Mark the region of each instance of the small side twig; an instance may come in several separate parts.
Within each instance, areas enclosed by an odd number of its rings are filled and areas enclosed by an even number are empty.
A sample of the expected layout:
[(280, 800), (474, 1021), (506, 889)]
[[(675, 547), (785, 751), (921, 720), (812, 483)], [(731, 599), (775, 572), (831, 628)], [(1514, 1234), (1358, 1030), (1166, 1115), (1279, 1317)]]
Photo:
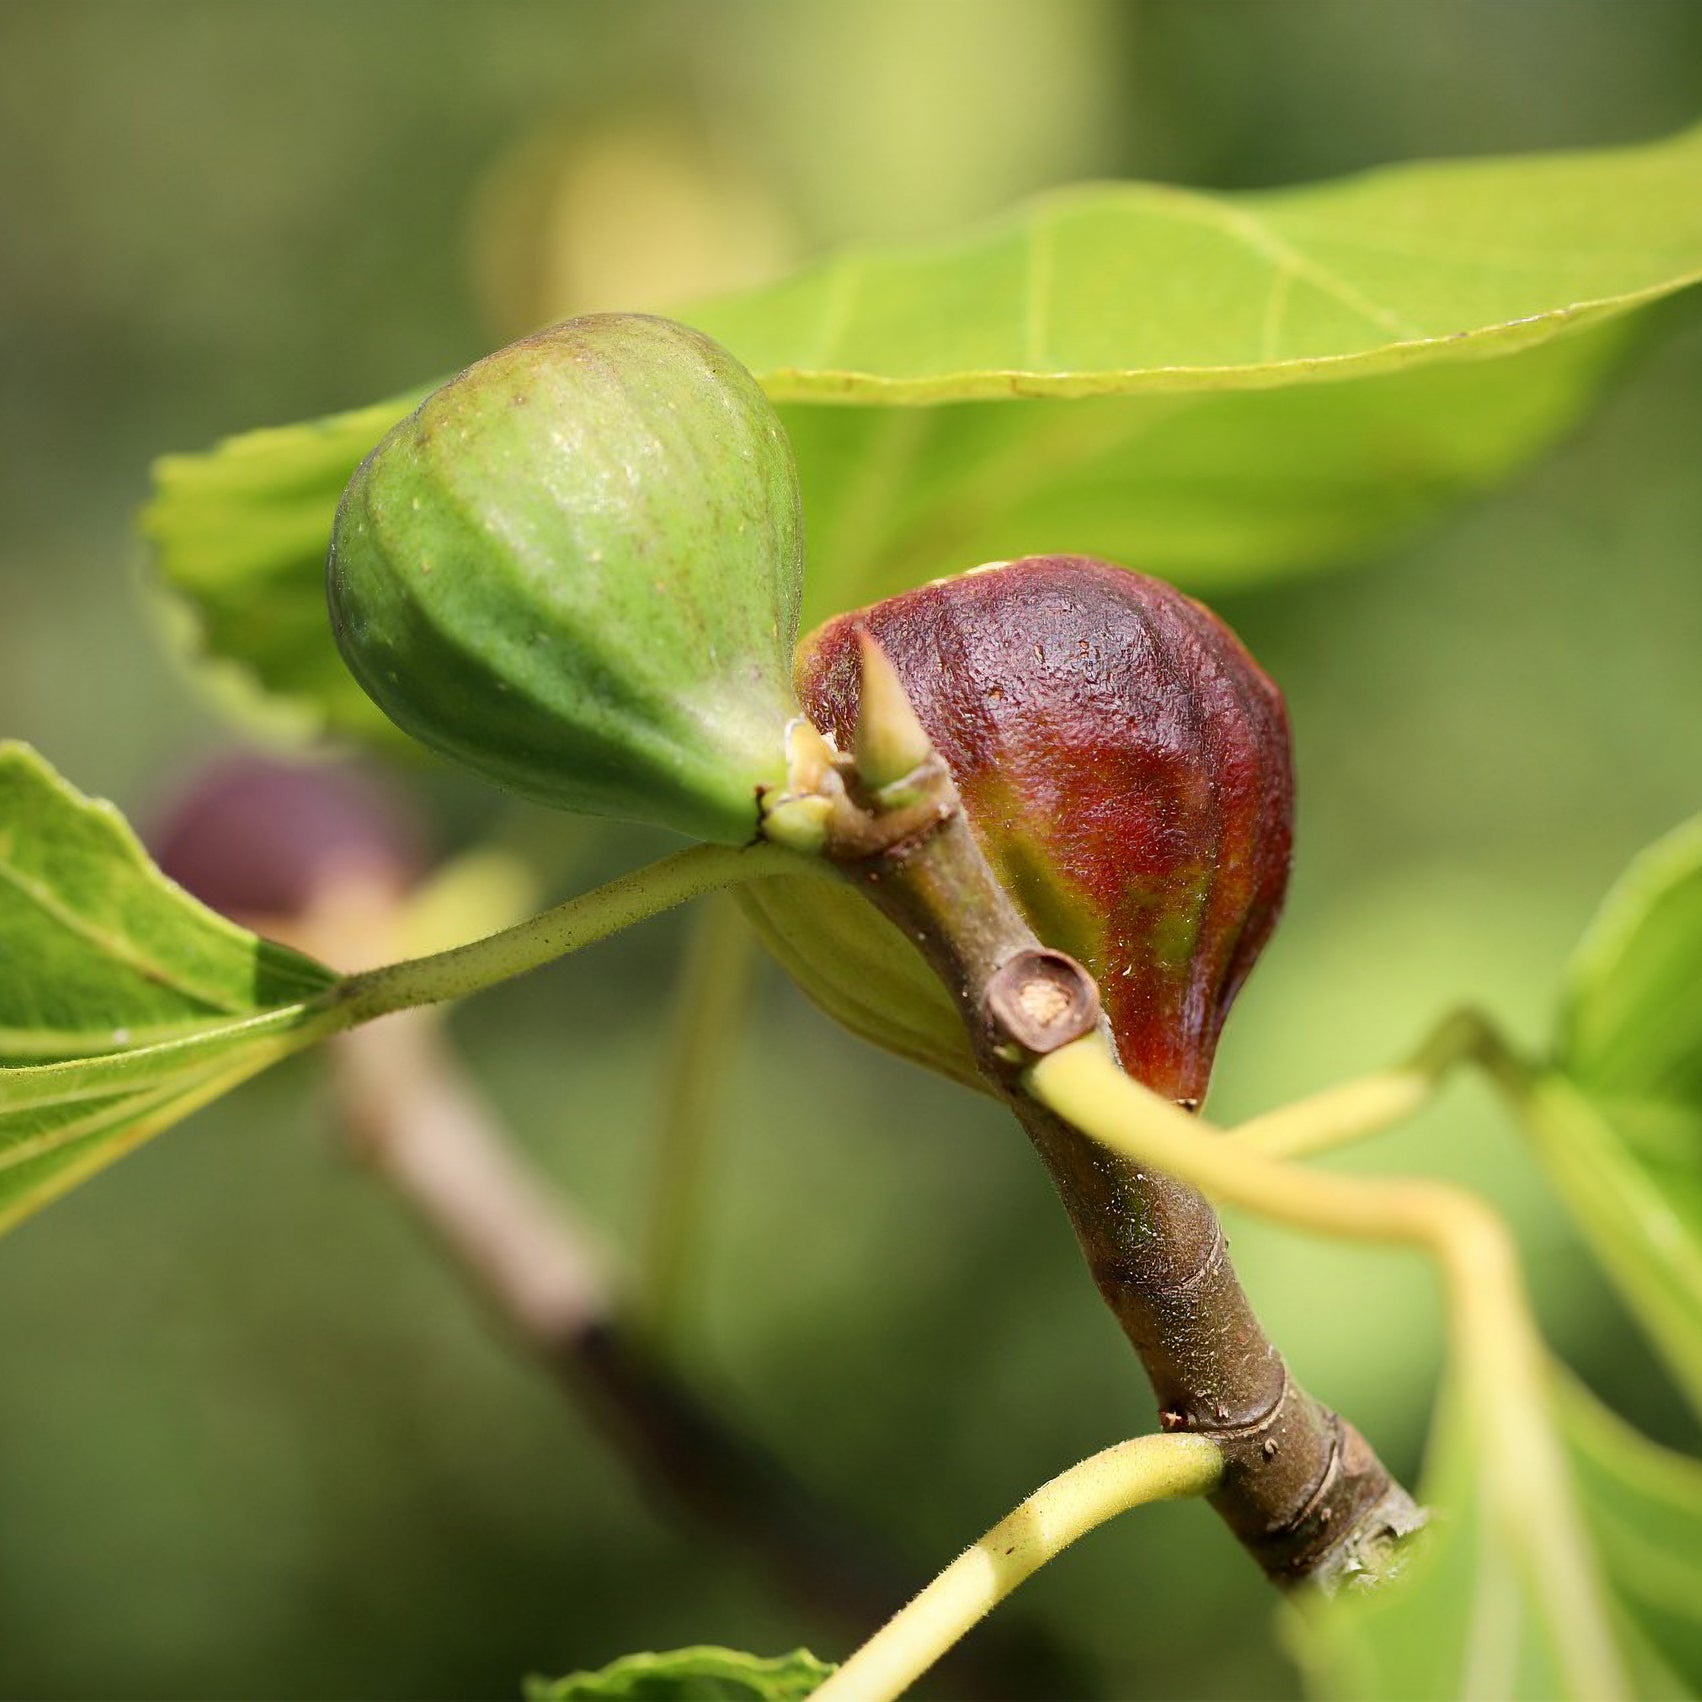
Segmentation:
[[(839, 1632), (863, 1633), (914, 1594), (916, 1577), (869, 1534), (806, 1488), (768, 1449), (735, 1426), (657, 1350), (652, 1337), (636, 1322), (593, 1231), (525, 1165), (467, 1081), (435, 1010), (396, 1014), (334, 1040), (335, 1084), (341, 1121), (353, 1151), (444, 1251), (512, 1337), (557, 1379), (665, 1514), (688, 1518), (721, 1541), (743, 1549), (792, 1602)], [(947, 1658), (954, 1695), (992, 1698), (1081, 1691), (1081, 1678), (1061, 1648), (1031, 1627), (1011, 1626)]]
[(1213, 1442), (1193, 1436), (1145, 1436), (1119, 1443), (1076, 1464), (1035, 1491), (939, 1574), (915, 1599), (876, 1632), (814, 1694), (814, 1702), (885, 1702), (901, 1694), (1028, 1577), (1086, 1533), (1119, 1514), (1159, 1501), (1207, 1494), (1221, 1477), (1222, 1457)]
[(592, 1231), (523, 1164), (465, 1080), (433, 1012), (417, 1011), (390, 1017), (335, 1039), (339, 1115), (356, 1155), (410, 1211), (516, 1340), (572, 1393), (647, 1491), (750, 1551), (800, 1604), (840, 1625), (862, 1626), (888, 1612), (906, 1594), (904, 1572), (812, 1496), (762, 1447), (735, 1429), (653, 1349), (629, 1318)]

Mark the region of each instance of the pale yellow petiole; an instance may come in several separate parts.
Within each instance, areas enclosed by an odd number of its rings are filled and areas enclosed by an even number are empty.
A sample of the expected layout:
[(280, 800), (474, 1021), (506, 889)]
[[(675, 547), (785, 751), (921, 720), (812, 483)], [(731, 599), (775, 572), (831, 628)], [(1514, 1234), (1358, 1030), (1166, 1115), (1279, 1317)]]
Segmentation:
[(1297, 1159), (1337, 1148), (1382, 1132), (1414, 1115), (1428, 1103), (1456, 1068), (1470, 1061), (1492, 1061), (1503, 1056), (1506, 1049), (1486, 1017), (1472, 1010), (1459, 1010), (1445, 1018), (1408, 1062), (1352, 1080), (1246, 1121), (1228, 1130), (1228, 1137), (1238, 1145), (1273, 1158)]
[(1043, 1485), (953, 1562), (812, 1694), (812, 1702), (887, 1702), (899, 1696), (995, 1606), (1040, 1567), (1080, 1537), (1117, 1514), (1151, 1502), (1208, 1494), (1222, 1473), (1222, 1457), (1212, 1441), (1193, 1435), (1162, 1435), (1132, 1439), (1091, 1456)]

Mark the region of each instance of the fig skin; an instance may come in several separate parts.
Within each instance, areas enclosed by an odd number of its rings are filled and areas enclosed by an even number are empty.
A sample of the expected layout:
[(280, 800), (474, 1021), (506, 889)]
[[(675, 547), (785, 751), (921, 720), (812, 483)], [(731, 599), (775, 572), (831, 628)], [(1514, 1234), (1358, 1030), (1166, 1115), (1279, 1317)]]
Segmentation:
[(1278, 918), (1287, 882), (1292, 840), (1293, 785), (1288, 724), (1280, 694), (1223, 621), (1167, 584), (1091, 558), (1052, 556), (1022, 559), (934, 583), (828, 622), (804, 639), (795, 657), (798, 695), (812, 721), (849, 749), (860, 689), (857, 632), (866, 629), (892, 661), (927, 731), (953, 774), (981, 849), (1044, 942), (1083, 961), (1098, 980), (1121, 1061), (1129, 1072), (1165, 1096), (1193, 1104), (1203, 1099), (1223, 1019)]
[(332, 624), (343, 658), (365, 690), (406, 733), (500, 785), (560, 809), (653, 822), (702, 838), (737, 844), (756, 835), (759, 792), (784, 780), (784, 725), (796, 712), (788, 678), (801, 584), (801, 523), (794, 459), (777, 415), (752, 376), (720, 346), (689, 328), (650, 316), (609, 314), (570, 320), (498, 351), (441, 387), (383, 440), (352, 477), (339, 509), (326, 572)]

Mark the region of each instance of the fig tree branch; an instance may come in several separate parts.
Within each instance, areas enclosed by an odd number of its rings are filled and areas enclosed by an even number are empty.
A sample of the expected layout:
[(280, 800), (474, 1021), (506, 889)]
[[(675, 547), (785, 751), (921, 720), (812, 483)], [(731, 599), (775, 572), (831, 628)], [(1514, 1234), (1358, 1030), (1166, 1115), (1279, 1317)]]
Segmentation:
[[(806, 788), (783, 805), (821, 837), (825, 857), (919, 947), (956, 1004), (981, 1076), (1021, 1120), (1054, 1181), (1100, 1291), (1147, 1370), (1166, 1430), (1207, 1435), (1223, 1452), (1224, 1471), (1211, 1503), (1274, 1580), (1329, 1582), (1345, 1572), (1375, 1569), (1386, 1546), (1422, 1523), (1422, 1516), (1353, 1427), (1300, 1389), (1259, 1324), (1232, 1269), (1219, 1220), (1201, 1193), (1152, 1164), (1112, 1154), (1024, 1088), (1023, 1066), (1086, 1034), (1110, 1058), (1096, 986), (1078, 963), (1043, 947), (980, 853), (952, 779), (900, 690), (868, 689), (890, 666), (871, 641), (864, 647), (864, 706), (852, 755), (816, 752)], [(862, 772), (865, 753), (879, 755), (874, 785)], [(870, 728), (871, 715), (901, 724)]]
[(1522, 1550), (1583, 1695), (1613, 1697), (1627, 1692), (1561, 1444), (1546, 1413), (1544, 1352), (1528, 1307), (1514, 1245), (1503, 1223), (1483, 1202), (1460, 1188), (1425, 1180), (1387, 1180), (1309, 1171), (1236, 1146), (1124, 1074), (1100, 1039), (1093, 1035), (1042, 1057), (1023, 1073), (1025, 1088), (1057, 1115), (1127, 1161), (1160, 1168), (1214, 1198), (1304, 1230), (1350, 1239), (1410, 1246), (1434, 1256), (1443, 1272), (1454, 1363), (1478, 1442), (1488, 1461), (1486, 1488), (1490, 1512)]
[[(886, 1617), (914, 1588), (914, 1571), (795, 1478), (771, 1452), (728, 1421), (713, 1402), (674, 1368), (632, 1314), (595, 1235), (525, 1162), (464, 1076), (436, 1011), (409, 1011), (335, 1038), (332, 1049), (339, 1119), (354, 1154), (410, 1212), (513, 1339), (556, 1378), (662, 1512), (686, 1518), (717, 1541), (745, 1550), (782, 1594), (826, 1623), (855, 1634)], [(952, 1658), (955, 1693), (994, 1699), (1023, 1689), (1069, 1689), (1076, 1678), (1053, 1643), (1022, 1626)]]

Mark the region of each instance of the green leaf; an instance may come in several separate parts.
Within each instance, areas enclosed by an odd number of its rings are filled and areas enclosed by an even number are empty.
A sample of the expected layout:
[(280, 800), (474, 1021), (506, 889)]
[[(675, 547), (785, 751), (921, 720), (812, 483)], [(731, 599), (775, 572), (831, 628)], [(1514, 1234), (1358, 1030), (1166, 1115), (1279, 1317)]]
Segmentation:
[(26, 745), (0, 742), (0, 1230), (8, 1227), (145, 1139), (324, 1031), (329, 1019), (315, 1002), (336, 984), (329, 970), (226, 922), (164, 879), (113, 806), (80, 796)]
[(896, 250), (846, 252), (777, 285), (742, 293), (693, 316), (736, 350), (778, 400), (908, 403), (1255, 388), (1395, 371), (1440, 360), (1508, 353), (1626, 310), (1702, 279), (1702, 127), (1652, 146), (1594, 152), (1404, 165), (1304, 188), (1215, 195), (1143, 183), (1082, 186), (1042, 197), (968, 236)]
[(1553, 1541), (1536, 1537), (1520, 1514), (1517, 1492), (1488, 1473), (1458, 1409), (1445, 1410), (1423, 1494), (1435, 1517), (1404, 1572), (1378, 1589), (1307, 1604), (1287, 1625), (1289, 1640), (1312, 1695), (1349, 1702), (1494, 1698), (1499, 1702), (1599, 1701), (1603, 1691), (1587, 1672), (1579, 1627), (1605, 1628), (1624, 1694), (1649, 1698), (1692, 1696), (1702, 1687), (1702, 1465), (1659, 1449), (1606, 1412), (1583, 1390), (1562, 1377), (1552, 1391), (1548, 1415), (1559, 1430), (1581, 1521), (1570, 1532), (1575, 1552), (1558, 1565)]
[(1583, 1087), (1601, 1097), (1702, 1108), (1702, 818), (1699, 814), (1638, 856), (1607, 897), (1580, 945), (1570, 967), (1561, 1020), (1560, 1053), (1568, 1074)]
[(1523, 1113), (1538, 1156), (1602, 1266), (1651, 1337), (1696, 1411), (1702, 1415), (1702, 1111), (1648, 1102), (1601, 1099), (1580, 1090), (1564, 1076), (1552, 1075), (1533, 1084), (1524, 1098)]
[(1702, 1690), (1702, 1462), (1661, 1448), (1606, 1409), (1575, 1382), (1564, 1378), (1557, 1387), (1557, 1401), (1585, 1514), (1605, 1570), (1625, 1610), (1649, 1644), (1692, 1692)]
[[(1702, 129), (1648, 146), (1576, 154), (1409, 165), (1323, 185), (1224, 197), (1143, 184), (1089, 186), (1045, 197), (986, 227), (928, 246), (841, 255), (780, 284), (683, 312), (750, 365), (778, 401), (798, 452), (810, 549), (805, 612), (815, 618), (947, 572), (1024, 553), (1093, 553), (1168, 575), (1193, 590), (1364, 555), (1404, 535), (1444, 506), (1505, 477), (1578, 419), (1635, 325), (1627, 314), (1702, 278)], [(417, 396), (356, 414), (233, 440), (207, 456), (167, 457), (144, 522), (163, 578), (195, 607), (204, 645), (335, 728), (394, 737), (339, 669), (327, 633), (321, 585), (324, 546), (339, 491), (359, 460)]]
[(1676, 830), (1638, 857), (1609, 896), (1573, 959), (1561, 1015), (1557, 1058), (1562, 1072), (1534, 1083), (1522, 1107), (1539, 1155), (1609, 1274), (1642, 1320), (1698, 1411), (1702, 1413), (1702, 816)]
[(387, 431), (422, 401), (429, 389), (305, 424), (259, 430), (225, 440), (208, 453), (163, 456), (153, 464), (154, 497), (141, 516), (140, 528), (153, 547), (160, 581), (168, 596), (168, 633), (191, 660), (228, 666), (216, 680), (235, 709), (254, 709), (254, 685), (283, 703), (307, 733), (335, 729), (411, 750), (418, 748), (378, 710), (348, 671), (332, 643), (324, 589), (326, 551), (339, 500), (353, 471)]
[(527, 1702), (803, 1702), (835, 1669), (801, 1648), (780, 1657), (763, 1658), (724, 1648), (701, 1646), (666, 1652), (628, 1655), (595, 1672), (579, 1672), (558, 1680), (530, 1679), (525, 1687)]
[(812, 559), (806, 582), (806, 617), (813, 620), (982, 563), (1032, 554), (1082, 554), (1137, 566), (1199, 593), (1368, 556), (1410, 534), (1446, 506), (1503, 481), (1576, 421), (1624, 346), (1628, 325), (1613, 324), (1500, 360), (1435, 366), (1325, 386), (1295, 380), (1288, 387), (1049, 401), (978, 402), (922, 409), (834, 408), (785, 403), (779, 410), (797, 448)]

